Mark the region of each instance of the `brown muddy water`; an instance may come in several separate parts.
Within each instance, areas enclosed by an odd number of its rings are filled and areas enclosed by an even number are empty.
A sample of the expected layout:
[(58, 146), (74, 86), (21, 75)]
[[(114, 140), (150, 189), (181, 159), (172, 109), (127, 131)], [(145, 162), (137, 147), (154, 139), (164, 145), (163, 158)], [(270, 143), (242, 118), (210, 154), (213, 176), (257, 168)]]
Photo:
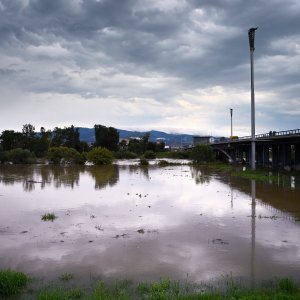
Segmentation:
[[(142, 168), (124, 164), (104, 167), (88, 166), (79, 167), (41, 166), (0, 166), (0, 269), (9, 268), (24, 272), (34, 277), (51, 280), (64, 273), (71, 273), (79, 281), (94, 277), (100, 277), (105, 280), (128, 279), (135, 281), (151, 281), (166, 277), (175, 280), (189, 280), (195, 282), (208, 282), (228, 276), (253, 284), (277, 277), (290, 277), (300, 283), (300, 188), (298, 178), (287, 176), (284, 181), (278, 180), (258, 182), (223, 175), (210, 171), (185, 165), (164, 167), (152, 166)], [(42, 221), (41, 216), (46, 213), (54, 213), (58, 218), (51, 222)]]

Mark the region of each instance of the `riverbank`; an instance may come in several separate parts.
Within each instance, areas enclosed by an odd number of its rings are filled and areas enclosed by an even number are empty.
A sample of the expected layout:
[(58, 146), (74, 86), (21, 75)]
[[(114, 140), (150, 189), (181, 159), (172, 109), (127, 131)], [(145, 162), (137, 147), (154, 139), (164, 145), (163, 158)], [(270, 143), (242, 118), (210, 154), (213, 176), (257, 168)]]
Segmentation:
[(2, 270), (0, 273), (0, 299), (25, 299), (52, 300), (93, 299), (98, 300), (103, 299), (107, 300), (130, 299), (196, 299), (209, 299), (213, 300), (230, 299), (254, 299), (261, 300), (274, 299), (278, 300), (283, 299), (300, 299), (300, 289), (298, 285), (288, 278), (284, 278), (266, 282), (260, 288), (250, 289), (243, 286), (241, 282), (235, 282), (229, 277), (222, 283), (222, 287), (211, 284), (196, 284), (188, 282), (171, 281), (170, 279), (163, 279), (151, 283), (141, 282), (137, 284), (127, 280), (120, 280), (109, 284), (99, 280), (94, 284), (90, 286), (80, 287), (73, 275), (68, 273), (61, 274), (58, 278), (59, 282), (45, 286), (38, 286), (39, 279), (30, 278), (23, 273), (10, 270)]

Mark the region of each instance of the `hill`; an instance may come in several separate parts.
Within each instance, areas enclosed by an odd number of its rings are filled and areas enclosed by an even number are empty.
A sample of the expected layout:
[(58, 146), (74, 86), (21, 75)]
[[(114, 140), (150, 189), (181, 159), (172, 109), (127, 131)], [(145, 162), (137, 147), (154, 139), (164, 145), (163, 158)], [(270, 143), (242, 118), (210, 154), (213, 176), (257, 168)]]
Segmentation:
[[(185, 134), (173, 134), (160, 131), (150, 130), (152, 131), (131, 131), (119, 129), (117, 129), (121, 138), (139, 137), (139, 138), (143, 137), (146, 133), (150, 133), (150, 135), (149, 140), (154, 142), (159, 138), (161, 138), (165, 140), (166, 145), (174, 146), (177, 145), (177, 146), (184, 145), (191, 145), (193, 140), (193, 135)], [(79, 127), (80, 136), (80, 140), (85, 141), (91, 143), (95, 142), (95, 139), (94, 128), (85, 128)]]

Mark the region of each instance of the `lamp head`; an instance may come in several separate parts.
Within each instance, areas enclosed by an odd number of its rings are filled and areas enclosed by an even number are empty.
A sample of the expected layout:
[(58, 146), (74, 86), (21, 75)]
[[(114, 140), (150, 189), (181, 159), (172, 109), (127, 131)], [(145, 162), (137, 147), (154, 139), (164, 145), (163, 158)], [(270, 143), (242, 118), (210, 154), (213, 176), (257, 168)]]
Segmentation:
[(255, 50), (254, 45), (255, 35), (255, 31), (259, 28), (257, 27), (253, 27), (248, 30), (248, 34), (249, 40), (250, 50), (254, 51)]

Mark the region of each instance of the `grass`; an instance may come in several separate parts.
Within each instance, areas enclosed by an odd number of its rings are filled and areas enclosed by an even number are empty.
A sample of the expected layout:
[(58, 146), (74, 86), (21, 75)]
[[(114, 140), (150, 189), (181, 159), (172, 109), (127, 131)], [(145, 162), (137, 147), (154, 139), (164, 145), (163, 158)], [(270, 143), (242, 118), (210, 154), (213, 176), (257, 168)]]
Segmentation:
[(45, 289), (40, 291), (37, 295), (37, 300), (65, 300), (78, 299), (82, 299), (83, 294), (84, 296), (84, 292), (82, 289), (78, 288), (72, 288), (67, 290), (63, 288), (56, 288), (52, 289)]
[(42, 214), (41, 220), (46, 221), (52, 221), (52, 222), (57, 218), (59, 218), (53, 213), (48, 213), (43, 215)]
[[(32, 288), (22, 292), (28, 281), (28, 277), (22, 273), (9, 270), (4, 270), (0, 272), (0, 299), (26, 299), (49, 300), (70, 300), (74, 299), (91, 300), (127, 300), (131, 299), (172, 300), (235, 300), (239, 299), (244, 300), (300, 300), (300, 289), (295, 282), (288, 278), (284, 278), (270, 282), (263, 287), (255, 289), (248, 289), (231, 279), (225, 282), (225, 288), (212, 285), (202, 284), (194, 284), (186, 282), (172, 281), (166, 278), (153, 282), (141, 282), (136, 285), (127, 280), (117, 281), (113, 284), (108, 284), (102, 281), (98, 281), (93, 287), (86, 287), (85, 289), (78, 287), (71, 287), (65, 283), (65, 281), (51, 285), (46, 288)], [(64, 273), (59, 278), (69, 278), (70, 273)], [(16, 298), (8, 298), (12, 296)]]
[(29, 280), (29, 276), (28, 278), (24, 273), (18, 272), (8, 269), (4, 270), (0, 270), (0, 297), (5, 297), (13, 295), (19, 294), (24, 287), (26, 286)]
[[(234, 164), (227, 164), (216, 162), (212, 163), (210, 163), (207, 165), (210, 169), (215, 171), (224, 173), (228, 173), (232, 176), (248, 179), (252, 180), (263, 181), (270, 180), (275, 181), (279, 180), (278, 179), (277, 173), (276, 175), (270, 174), (270, 170), (268, 169), (257, 169), (253, 171), (248, 167), (244, 170), (241, 169), (241, 167), (233, 165)], [(282, 178), (283, 174), (281, 171), (281, 176)]]
[(270, 172), (265, 170), (259, 169), (255, 170), (255, 171), (246, 169), (248, 170), (243, 171), (241, 170), (234, 170), (231, 174), (234, 176), (236, 176), (248, 179), (262, 181), (271, 180), (276, 181), (278, 178), (276, 174), (276, 176), (268, 173)]

